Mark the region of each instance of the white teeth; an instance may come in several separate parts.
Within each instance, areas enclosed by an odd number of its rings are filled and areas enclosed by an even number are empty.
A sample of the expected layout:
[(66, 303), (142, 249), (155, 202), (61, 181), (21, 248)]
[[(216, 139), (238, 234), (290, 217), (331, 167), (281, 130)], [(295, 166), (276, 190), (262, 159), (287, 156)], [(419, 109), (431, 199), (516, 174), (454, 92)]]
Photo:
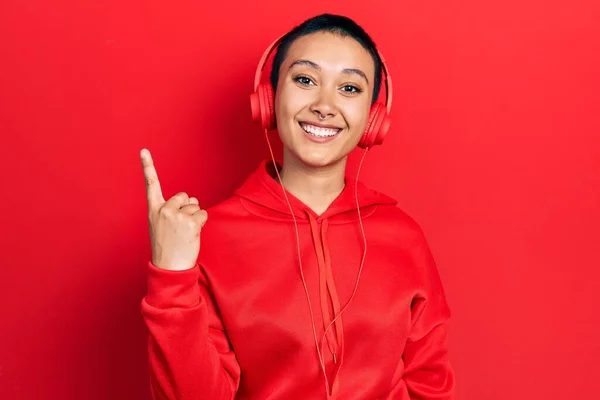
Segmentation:
[(336, 135), (340, 130), (338, 129), (333, 129), (317, 127), (315, 126), (306, 124), (302, 124), (302, 128), (308, 133), (314, 136), (319, 137), (331, 137)]

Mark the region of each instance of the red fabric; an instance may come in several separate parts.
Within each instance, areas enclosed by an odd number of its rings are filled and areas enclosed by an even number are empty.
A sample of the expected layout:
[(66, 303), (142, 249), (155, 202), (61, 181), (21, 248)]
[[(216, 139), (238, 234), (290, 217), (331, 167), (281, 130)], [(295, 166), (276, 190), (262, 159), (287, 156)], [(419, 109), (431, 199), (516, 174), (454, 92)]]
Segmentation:
[[(310, 311), (300, 272), (294, 224), (280, 186), (272, 176), (272, 165), (264, 161), (232, 197), (208, 210), (209, 219), (202, 232), (201, 249), (197, 266), (187, 271), (166, 271), (149, 264), (148, 292), (142, 303), (143, 315), (149, 330), (149, 357), (152, 393), (155, 399), (326, 399), (326, 385), (317, 354)], [(367, 244), (367, 254), (357, 293), (348, 308), (329, 330), (322, 347), (329, 384), (338, 376), (332, 398), (347, 399), (387, 399), (414, 400), (453, 399), (454, 376), (447, 357), (447, 323), (450, 313), (436, 266), (420, 227), (397, 207), (393, 199), (359, 184), (357, 189)], [(353, 292), (363, 252), (363, 239), (358, 221), (353, 179), (348, 176), (346, 187), (325, 213), (319, 216), (288, 193), (298, 224), (303, 269), (319, 341), (323, 337), (324, 329), (347, 303)]]

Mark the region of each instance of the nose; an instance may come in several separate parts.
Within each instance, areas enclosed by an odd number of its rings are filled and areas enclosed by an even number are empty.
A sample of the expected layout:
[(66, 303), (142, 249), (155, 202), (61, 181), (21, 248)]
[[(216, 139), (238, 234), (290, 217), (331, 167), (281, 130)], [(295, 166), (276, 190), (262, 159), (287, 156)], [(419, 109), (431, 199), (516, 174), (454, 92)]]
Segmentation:
[(318, 118), (323, 120), (329, 117), (333, 117), (336, 113), (336, 108), (334, 99), (330, 89), (322, 87), (318, 92), (316, 97), (314, 101), (311, 106), (311, 110)]

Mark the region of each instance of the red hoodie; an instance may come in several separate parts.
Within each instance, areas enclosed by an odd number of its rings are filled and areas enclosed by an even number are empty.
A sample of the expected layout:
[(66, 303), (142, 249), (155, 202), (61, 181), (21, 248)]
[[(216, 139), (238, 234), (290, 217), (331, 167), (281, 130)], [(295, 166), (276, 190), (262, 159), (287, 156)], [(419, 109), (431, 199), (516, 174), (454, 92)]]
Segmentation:
[[(357, 214), (354, 179), (348, 177), (343, 191), (320, 217), (291, 194), (287, 194), (297, 221), (301, 257), (306, 290), (301, 278), (295, 224), (271, 163), (263, 162), (232, 197), (208, 210), (209, 220), (202, 231), (201, 249), (196, 267), (183, 271), (167, 271), (149, 264), (148, 291), (142, 302), (143, 315), (149, 330), (149, 356), (151, 387), (154, 399), (257, 399), (326, 399), (326, 382), (317, 351), (313, 323), (319, 342), (326, 328), (352, 296), (364, 251), (364, 242)], [(420, 227), (397, 207), (394, 200), (359, 183), (356, 188), (367, 245), (367, 252), (357, 291), (349, 306), (328, 331), (321, 352), (333, 399), (411, 399), (430, 400), (453, 399), (454, 376), (448, 361), (446, 324), (450, 313), (436, 266)]]

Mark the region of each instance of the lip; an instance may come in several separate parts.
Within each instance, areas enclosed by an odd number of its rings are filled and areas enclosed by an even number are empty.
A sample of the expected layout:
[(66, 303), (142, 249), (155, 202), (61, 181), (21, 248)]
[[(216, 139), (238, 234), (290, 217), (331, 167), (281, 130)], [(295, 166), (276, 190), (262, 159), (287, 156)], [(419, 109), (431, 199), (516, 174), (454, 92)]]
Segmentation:
[[(321, 144), (327, 143), (333, 140), (338, 137), (340, 133), (344, 129), (331, 125), (321, 124), (308, 122), (299, 122), (299, 125), (306, 138), (310, 141)], [(302, 126), (304, 124), (311, 125), (324, 128), (337, 130), (338, 131), (335, 135), (331, 136), (323, 137), (319, 137), (311, 135), (304, 130)]]
[(300, 125), (305, 124), (314, 126), (327, 129), (332, 129), (341, 130), (343, 129), (339, 127), (334, 125), (328, 124), (324, 124), (316, 122), (304, 121), (299, 121)]

